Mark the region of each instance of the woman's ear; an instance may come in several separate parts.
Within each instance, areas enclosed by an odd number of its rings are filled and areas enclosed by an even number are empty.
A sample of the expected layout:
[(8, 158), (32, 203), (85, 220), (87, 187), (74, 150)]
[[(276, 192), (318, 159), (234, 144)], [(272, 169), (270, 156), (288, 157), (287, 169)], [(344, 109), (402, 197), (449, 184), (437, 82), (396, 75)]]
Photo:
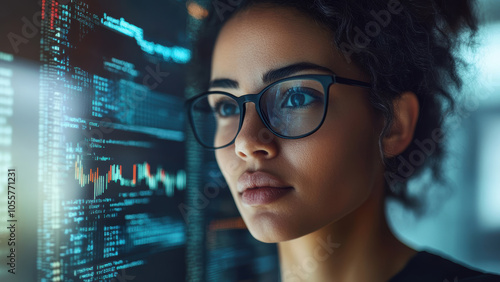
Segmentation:
[(394, 114), (393, 123), (388, 134), (383, 139), (384, 157), (389, 158), (401, 154), (408, 146), (413, 139), (415, 129), (419, 114), (419, 103), (415, 93), (411, 92), (405, 92), (393, 101)]

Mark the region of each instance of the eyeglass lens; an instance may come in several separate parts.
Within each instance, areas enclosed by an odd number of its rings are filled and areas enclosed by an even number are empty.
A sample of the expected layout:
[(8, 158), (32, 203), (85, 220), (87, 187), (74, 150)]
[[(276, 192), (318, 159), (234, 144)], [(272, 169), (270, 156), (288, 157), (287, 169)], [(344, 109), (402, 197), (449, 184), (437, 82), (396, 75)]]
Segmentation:
[[(317, 128), (323, 119), (326, 97), (324, 88), (321, 82), (311, 79), (285, 80), (274, 84), (263, 93), (259, 102), (260, 115), (270, 130), (285, 137), (297, 137), (308, 134)], [(235, 139), (239, 129), (241, 116), (241, 110), (238, 103), (232, 96), (222, 93), (210, 93), (199, 98), (193, 103), (191, 112), (195, 133), (200, 141), (207, 147), (216, 148), (226, 146)]]

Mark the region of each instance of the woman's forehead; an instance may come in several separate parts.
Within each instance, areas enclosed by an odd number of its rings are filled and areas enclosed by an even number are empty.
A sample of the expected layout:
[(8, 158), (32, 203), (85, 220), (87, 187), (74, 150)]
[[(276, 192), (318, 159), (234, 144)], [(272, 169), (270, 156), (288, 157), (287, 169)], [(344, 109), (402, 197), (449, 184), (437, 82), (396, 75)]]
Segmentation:
[(320, 57), (324, 61), (325, 55), (332, 54), (332, 46), (328, 43), (331, 36), (324, 30), (319, 28), (312, 20), (291, 8), (281, 7), (274, 8), (252, 7), (246, 11), (238, 13), (224, 25), (217, 39), (213, 56), (213, 70), (217, 71), (222, 67), (226, 66), (231, 68), (254, 67), (260, 66), (267, 69), (273, 65), (292, 59), (303, 61), (309, 58)]
[(315, 22), (312, 18), (294, 8), (282, 7), (257, 6), (238, 13), (225, 24), (217, 38), (212, 59), (211, 79), (222, 77), (227, 78), (249, 77), (249, 73), (257, 79), (268, 70), (293, 62), (309, 62), (328, 67), (338, 74), (359, 78), (361, 72), (351, 64), (347, 63), (332, 43), (333, 33)]

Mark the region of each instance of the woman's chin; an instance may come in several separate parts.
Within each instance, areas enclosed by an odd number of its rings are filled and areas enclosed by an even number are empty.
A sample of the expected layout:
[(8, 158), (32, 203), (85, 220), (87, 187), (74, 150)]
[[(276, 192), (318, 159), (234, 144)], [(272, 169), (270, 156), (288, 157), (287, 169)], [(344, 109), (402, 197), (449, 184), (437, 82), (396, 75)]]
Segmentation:
[(288, 236), (282, 232), (275, 230), (268, 230), (270, 229), (264, 230), (259, 227), (255, 228), (249, 228), (249, 230), (252, 236), (257, 240), (264, 243), (277, 243), (293, 239)]
[(257, 215), (243, 216), (243, 218), (251, 234), (255, 239), (264, 243), (278, 243), (298, 238), (310, 232), (299, 226), (297, 221), (289, 221), (271, 213), (261, 213)]

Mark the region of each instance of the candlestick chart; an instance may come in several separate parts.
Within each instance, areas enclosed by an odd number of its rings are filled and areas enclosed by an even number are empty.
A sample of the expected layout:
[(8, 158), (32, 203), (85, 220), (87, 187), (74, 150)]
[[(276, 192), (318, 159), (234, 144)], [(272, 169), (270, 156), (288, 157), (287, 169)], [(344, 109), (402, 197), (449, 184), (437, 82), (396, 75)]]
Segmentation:
[(99, 172), (99, 167), (87, 170), (82, 164), (81, 159), (74, 162), (74, 169), (75, 173), (74, 178), (82, 188), (90, 185), (94, 191), (93, 194), (94, 199), (104, 194), (108, 189), (108, 185), (114, 183), (121, 186), (132, 187), (140, 186), (141, 183), (146, 186), (151, 190), (158, 190), (162, 186), (166, 196), (173, 197), (176, 191), (184, 191), (186, 184), (186, 174), (184, 170), (180, 170), (174, 173), (166, 172), (160, 165), (152, 174), (150, 165), (146, 162), (138, 164), (134, 164), (129, 168), (132, 172), (132, 179), (123, 178), (123, 165), (111, 164), (108, 170), (101, 169), (101, 175)]

